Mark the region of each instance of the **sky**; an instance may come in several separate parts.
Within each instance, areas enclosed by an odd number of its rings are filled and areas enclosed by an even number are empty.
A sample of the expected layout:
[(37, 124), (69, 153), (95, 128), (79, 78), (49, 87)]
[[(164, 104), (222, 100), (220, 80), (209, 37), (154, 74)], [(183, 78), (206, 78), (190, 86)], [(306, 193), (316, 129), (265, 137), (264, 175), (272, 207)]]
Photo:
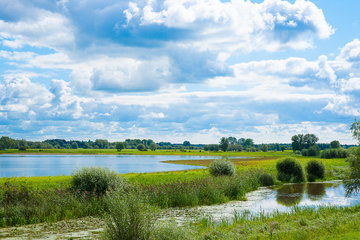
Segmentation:
[(356, 117), (360, 117), (360, 7), (360, 1), (356, 0), (287, 0), (130, 0), (0, 0), (0, 136), (38, 140), (61, 138), (69, 140), (92, 140), (103, 138), (113, 141), (122, 141), (128, 138), (137, 138), (178, 143), (188, 140), (192, 143), (217, 143), (222, 135), (255, 139), (255, 143), (290, 143), (292, 135), (304, 133), (315, 133), (323, 144), (338, 139), (343, 145), (356, 143), (348, 129)]

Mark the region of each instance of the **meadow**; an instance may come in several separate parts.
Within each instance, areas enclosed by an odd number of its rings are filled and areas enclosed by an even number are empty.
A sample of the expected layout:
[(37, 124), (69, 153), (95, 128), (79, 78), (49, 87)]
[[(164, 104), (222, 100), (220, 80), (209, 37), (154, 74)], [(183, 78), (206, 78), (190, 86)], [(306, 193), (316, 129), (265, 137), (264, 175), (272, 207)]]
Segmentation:
[[(219, 152), (189, 151), (185, 152), (160, 150), (143, 152), (136, 150), (130, 150), (118, 152), (114, 150), (87, 150), (83, 149), (67, 150), (45, 150), (40, 152), (46, 154), (105, 154), (152, 154), (185, 155), (183, 154), (214, 156), (229, 156), (236, 167), (236, 176), (230, 177), (212, 177), (207, 169), (170, 172), (144, 173), (133, 173), (121, 175), (125, 182), (146, 199), (147, 203), (158, 208), (187, 207), (202, 205), (218, 204), (233, 200), (243, 200), (246, 193), (257, 189), (261, 184), (259, 177), (264, 173), (268, 173), (275, 177), (276, 173), (276, 163), (278, 159), (289, 156), (296, 157), (304, 166), (310, 159), (316, 159), (324, 163), (326, 167), (325, 180), (344, 179), (349, 171), (349, 164), (343, 159), (323, 159), (311, 157), (302, 157), (289, 151), (281, 152)], [(54, 177), (32, 177), (0, 178), (0, 227), (17, 226), (44, 222), (51, 223), (63, 220), (76, 219), (91, 216), (102, 218), (107, 207), (106, 202), (102, 196), (97, 196), (92, 193), (78, 193), (71, 188), (71, 176), (56, 176)], [(188, 227), (184, 227), (180, 230), (173, 226), (191, 239), (284, 239), (287, 231), (291, 232), (292, 239), (320, 239), (315, 237), (320, 228), (324, 232), (322, 236), (333, 236), (337, 234), (358, 232), (358, 208), (329, 208), (321, 209), (317, 212), (310, 210), (298, 210), (288, 214), (276, 214), (269, 216), (252, 217), (251, 219), (236, 215), (234, 222), (224, 222), (220, 225), (208, 219), (202, 219)], [(208, 166), (212, 160), (192, 160), (190, 161), (176, 161), (172, 163)], [(321, 226), (327, 226), (329, 222), (333, 228), (324, 230)], [(38, 154), (37, 150), (27, 150), (26, 153)], [(235, 158), (238, 156), (245, 156), (250, 158)], [(276, 180), (275, 184), (282, 184)], [(12, 149), (6, 152), (11, 153)], [(18, 149), (14, 152), (19, 153)]]

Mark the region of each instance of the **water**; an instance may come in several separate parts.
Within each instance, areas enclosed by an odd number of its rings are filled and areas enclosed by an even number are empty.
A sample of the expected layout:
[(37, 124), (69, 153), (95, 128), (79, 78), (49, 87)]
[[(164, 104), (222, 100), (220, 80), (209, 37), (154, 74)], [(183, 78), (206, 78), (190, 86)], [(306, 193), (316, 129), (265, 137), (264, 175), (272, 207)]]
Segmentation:
[(73, 170), (85, 166), (96, 166), (107, 167), (120, 173), (127, 173), (131, 172), (138, 173), (147, 172), (170, 171), (194, 169), (202, 168), (204, 167), (176, 164), (162, 163), (162, 161), (173, 160), (189, 160), (214, 159), (214, 157), (206, 156), (174, 156), (156, 155), (152, 156), (142, 155), (12, 155), (0, 155), (0, 177), (41, 176), (47, 176), (70, 175)]
[[(251, 214), (252, 215), (257, 215), (261, 213), (267, 214), (275, 212), (288, 212), (292, 211), (294, 207), (306, 207), (317, 208), (321, 206), (352, 206), (360, 204), (360, 194), (356, 194), (348, 197), (345, 196), (346, 194), (345, 188), (341, 181), (328, 181), (330, 182), (299, 184), (288, 184), (278, 187), (263, 187), (246, 195), (247, 201), (234, 201), (219, 205), (201, 206), (193, 209), (196, 217), (203, 216), (210, 216), (215, 220), (226, 219), (231, 220), (234, 216), (234, 212)], [(176, 220), (179, 222), (183, 222), (188, 214), (185, 214), (183, 209), (179, 209), (178, 212), (174, 212)]]

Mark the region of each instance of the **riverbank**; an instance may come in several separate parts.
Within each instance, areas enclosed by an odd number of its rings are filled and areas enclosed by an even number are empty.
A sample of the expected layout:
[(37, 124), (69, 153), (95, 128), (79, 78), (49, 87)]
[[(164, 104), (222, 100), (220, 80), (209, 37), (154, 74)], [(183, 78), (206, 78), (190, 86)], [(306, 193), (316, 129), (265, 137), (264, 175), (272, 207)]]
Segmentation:
[[(150, 203), (166, 209), (170, 207), (189, 206), (193, 206), (227, 202), (231, 200), (243, 198), (245, 193), (255, 190), (259, 185), (253, 181), (259, 176), (258, 174), (266, 172), (275, 176), (275, 164), (278, 159), (285, 156), (292, 156), (293, 153), (286, 152), (284, 153), (280, 152), (276, 153), (270, 152), (268, 153), (240, 153), (253, 158), (245, 159), (247, 160), (234, 158), (230, 159), (237, 165), (237, 176), (240, 178), (232, 179), (223, 179), (211, 177), (207, 169), (180, 171), (174, 172), (141, 173), (123, 174), (121, 175), (128, 183), (143, 187), (150, 194)], [(34, 196), (44, 209), (39, 212), (43, 212), (47, 209), (55, 210), (59, 208), (59, 212), (55, 212), (50, 218), (34, 219), (32, 221), (37, 222), (45, 221), (44, 226), (55, 224), (60, 220), (65, 219), (76, 219), (70, 221), (82, 221), (83, 217), (94, 217), (98, 219), (102, 218), (103, 210), (102, 202), (97, 200), (88, 202), (79, 202), (76, 197), (72, 196), (72, 192), (67, 192), (70, 186), (71, 176), (58, 176), (54, 177), (0, 178), (0, 186), (9, 186), (7, 194), (13, 197), (18, 201), (22, 201), (23, 197), (20, 193), (25, 192), (31, 200)], [(193, 238), (202, 236), (197, 239), (233, 239), (226, 236), (234, 237), (238, 235), (230, 235), (236, 233), (226, 233), (227, 229), (233, 228), (229, 225), (224, 230), (215, 225), (210, 228), (205, 229), (203, 225), (204, 221), (209, 223), (208, 220), (201, 220), (189, 233)], [(342, 179), (348, 167), (348, 163), (343, 159), (318, 159), (326, 164), (326, 180), (337, 179)], [(206, 167), (210, 162), (209, 160), (201, 160), (205, 162), (197, 160), (191, 160), (188, 164), (201, 164)], [(297, 156), (303, 165), (312, 158)], [(216, 234), (210, 238), (207, 238), (207, 233), (214, 230)], [(13, 209), (9, 208), (9, 211), (15, 210), (18, 214), (21, 209), (19, 204), (15, 206), (19, 209)], [(19, 225), (27, 224), (26, 219), (19, 219)], [(82, 212), (71, 212), (70, 209), (82, 209)], [(269, 216), (266, 222), (275, 220)], [(81, 235), (88, 230), (80, 229)], [(235, 195), (225, 195), (230, 193), (233, 194), (235, 189)], [(92, 230), (99, 231), (95, 229), (89, 229), (90, 235)], [(30, 189), (30, 191), (21, 191), (25, 189)], [(31, 229), (31, 227), (24, 226), (27, 229)], [(66, 234), (58, 236), (71, 236)], [(256, 236), (256, 231), (251, 234)], [(10, 211), (9, 216), (14, 215)], [(236, 227), (232, 231), (237, 232)], [(61, 194), (56, 198), (56, 194)], [(36, 217), (39, 213), (34, 213)], [(298, 222), (294, 222), (294, 227)], [(253, 223), (250, 221), (245, 224)], [(206, 225), (210, 227), (211, 223)], [(194, 231), (198, 233), (193, 235)], [(30, 209), (34, 209), (33, 205)]]
[[(249, 218), (250, 217), (238, 216), (234, 215), (233, 222), (223, 221), (219, 224), (209, 219), (204, 218), (194, 222), (189, 223), (182, 227), (173, 225), (170, 229), (182, 228), (177, 232), (182, 232), (181, 238), (175, 238), (173, 239), (191, 240), (214, 239), (214, 240), (247, 239), (261, 239), (318, 240), (333, 240), (337, 239), (346, 240), (355, 240), (360, 239), (360, 206), (339, 208), (333, 207), (321, 208), (316, 211), (308, 208), (300, 209), (295, 209), (289, 213), (278, 213)], [(47, 223), (35, 224), (17, 227), (0, 228), (0, 238), (9, 240), (28, 239), (100, 239), (105, 225), (103, 218), (89, 217), (71, 220), (65, 220), (54, 223)], [(167, 234), (171, 234), (170, 230)]]

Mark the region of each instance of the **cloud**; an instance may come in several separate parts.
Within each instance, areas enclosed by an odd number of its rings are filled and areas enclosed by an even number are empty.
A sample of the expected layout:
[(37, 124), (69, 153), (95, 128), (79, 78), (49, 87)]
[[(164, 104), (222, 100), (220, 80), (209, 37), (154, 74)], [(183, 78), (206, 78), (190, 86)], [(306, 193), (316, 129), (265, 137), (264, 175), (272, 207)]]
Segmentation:
[[(242, 0), (236, 0), (225, 2), (215, 0), (149, 1), (120, 1), (111, 0), (106, 2), (91, 0), (77, 1), (73, 0), (63, 1), (35, 1), (31, 2), (15, 0), (13, 4), (4, 3), (5, 7), (1, 10), (4, 17), (0, 19), (0, 35), (3, 45), (18, 48), (22, 46), (45, 47), (53, 49), (55, 53), (36, 57), (28, 62), (27, 67), (67, 69), (71, 71), (72, 84), (77, 87), (79, 92), (90, 94), (91, 91), (125, 92), (154, 91), (173, 83), (197, 83), (216, 77), (232, 76), (233, 72), (226, 61), (231, 55), (254, 51), (273, 51), (290, 48), (303, 49), (311, 46), (314, 38), (328, 38), (333, 32), (332, 27), (327, 23), (321, 10), (311, 2), (298, 0), (293, 3), (280, 0), (267, 0), (260, 4)], [(142, 80), (144, 76), (148, 77), (146, 81)], [(22, 12), (33, 13), (21, 15)]]
[(24, 45), (27, 45), (37, 47), (45, 47), (55, 49), (64, 49), (71, 50), (74, 43), (74, 35), (67, 18), (60, 14), (42, 10), (38, 10), (31, 18), (14, 22), (10, 22), (0, 19), (0, 38), (4, 39), (2, 44), (12, 47), (18, 48)]
[(70, 138), (98, 138), (114, 140), (136, 137), (183, 142), (185, 139), (200, 143), (215, 143), (222, 136), (252, 137), (258, 142), (269, 140), (289, 142), (291, 135), (300, 130), (324, 134), (324, 141), (330, 140), (330, 134), (338, 134), (345, 140), (346, 128), (343, 124), (359, 114), (359, 78), (360, 42), (356, 39), (343, 47), (335, 58), (323, 55), (313, 60), (297, 57), (241, 62), (242, 56), (251, 58), (251, 53), (285, 51), (289, 49), (302, 50), (313, 47), (313, 40), (329, 38), (334, 32), (333, 28), (328, 24), (322, 11), (310, 1), (299, 0), (293, 1), (269, 0), (259, 3), (244, 0), (222, 1), (215, 0), (143, 1), (92, 0), (32, 1), (0, 1), (0, 42), (3, 77), (0, 81), (0, 133), (15, 133), (19, 135)]
[(192, 44), (203, 50), (210, 49), (224, 49), (224, 45), (229, 51), (239, 50), (246, 51), (261, 50), (274, 51), (283, 48), (303, 49), (311, 46), (313, 37), (324, 38), (328, 38), (334, 31), (327, 23), (322, 11), (309, 1), (298, 0), (293, 4), (286, 1), (276, 0), (268, 0), (258, 4), (249, 1), (237, 0), (226, 2), (205, 0), (197, 1), (190, 0), (174, 1), (169, 1), (145, 1), (130, 2), (129, 8), (124, 11), (127, 20), (127, 24), (121, 26), (124, 28), (135, 25), (150, 27), (155, 26), (164, 26), (168, 29), (163, 29), (163, 31), (171, 31), (174, 29), (180, 29), (188, 34), (183, 34), (183, 39), (172, 39), (176, 41), (186, 39), (185, 44), (189, 42), (188, 35), (192, 36)]

